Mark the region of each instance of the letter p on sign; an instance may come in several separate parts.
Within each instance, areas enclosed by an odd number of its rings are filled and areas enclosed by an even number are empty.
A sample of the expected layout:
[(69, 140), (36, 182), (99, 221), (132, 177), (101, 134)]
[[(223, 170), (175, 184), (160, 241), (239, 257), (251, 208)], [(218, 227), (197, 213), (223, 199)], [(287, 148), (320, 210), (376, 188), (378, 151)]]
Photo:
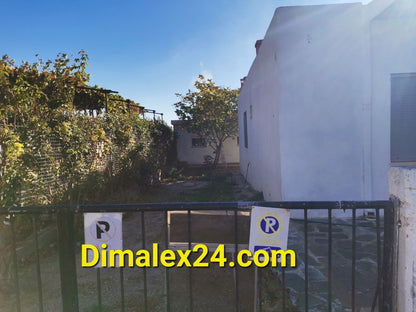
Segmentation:
[(101, 234), (106, 233), (108, 233), (110, 229), (110, 223), (106, 221), (97, 221), (96, 224), (96, 235), (97, 239), (101, 239), (102, 238)]
[[(102, 244), (107, 244), (107, 250), (122, 250), (122, 213), (84, 213), (84, 224), (85, 244), (94, 245), (101, 254)], [(87, 258), (89, 262), (92, 261), (93, 254), (89, 252)], [(101, 258), (100, 260), (96, 267), (101, 267)], [(118, 266), (118, 262), (117, 260), (116, 266)]]

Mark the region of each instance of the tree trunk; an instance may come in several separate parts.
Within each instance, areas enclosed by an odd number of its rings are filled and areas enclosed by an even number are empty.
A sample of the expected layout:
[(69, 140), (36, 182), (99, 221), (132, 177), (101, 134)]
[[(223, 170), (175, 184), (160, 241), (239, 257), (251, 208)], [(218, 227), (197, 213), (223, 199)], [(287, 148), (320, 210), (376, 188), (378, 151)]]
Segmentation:
[(220, 141), (215, 150), (215, 156), (213, 164), (213, 166), (214, 170), (217, 166), (219, 162), (221, 153), (222, 147), (223, 142), (221, 141)]

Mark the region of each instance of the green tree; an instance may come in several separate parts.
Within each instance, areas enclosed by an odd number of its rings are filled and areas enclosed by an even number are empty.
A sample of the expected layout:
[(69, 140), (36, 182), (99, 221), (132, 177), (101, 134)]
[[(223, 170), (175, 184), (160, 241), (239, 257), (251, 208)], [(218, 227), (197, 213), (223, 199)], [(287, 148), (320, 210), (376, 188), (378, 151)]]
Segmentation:
[(199, 135), (207, 140), (207, 144), (213, 149), (215, 156), (213, 162), (214, 168), (218, 163), (223, 145), (226, 139), (237, 136), (238, 128), (238, 106), (237, 102), (239, 89), (231, 89), (227, 87), (218, 86), (210, 79), (206, 79), (200, 74), (194, 84), (196, 91), (189, 90), (185, 95), (180, 94), (176, 94), (180, 99), (179, 103), (174, 104), (176, 108), (176, 113), (180, 119), (186, 121), (185, 125), (188, 131)]
[[(99, 87), (87, 88), (89, 75), (86, 71), (88, 55), (82, 50), (75, 58), (63, 53), (58, 54), (57, 59), (45, 61), (39, 58), (35, 63), (22, 62), (19, 66), (5, 54), (0, 60), (0, 206), (12, 206), (46, 204), (69, 201), (78, 203), (90, 200), (99, 193), (97, 184), (102, 185), (102, 191), (112, 176), (128, 173), (135, 176), (138, 183), (144, 184), (164, 168), (166, 161), (166, 154), (171, 143), (172, 132), (167, 125), (143, 119), (141, 105), (117, 95), (98, 93)], [(103, 182), (95, 183), (92, 188), (90, 181), (96, 178)]]
[[(66, 116), (71, 112), (72, 100), (76, 85), (83, 85), (89, 80), (85, 70), (88, 58), (84, 51), (79, 51), (79, 57), (72, 60), (65, 54), (60, 53), (54, 61), (49, 60), (45, 62), (40, 58), (34, 63), (23, 62), (18, 66), (6, 54), (0, 61), (0, 188), (1, 192), (0, 205), (18, 205), (19, 193), (23, 190), (31, 190), (34, 203), (45, 204), (50, 202), (51, 197), (48, 191), (48, 185), (42, 181), (42, 177), (39, 172), (39, 158), (48, 155), (52, 150), (50, 138), (58, 134), (56, 129), (60, 126), (59, 122), (60, 116)], [(51, 172), (52, 175), (60, 170), (60, 163), (51, 159), (45, 163), (45, 170)]]

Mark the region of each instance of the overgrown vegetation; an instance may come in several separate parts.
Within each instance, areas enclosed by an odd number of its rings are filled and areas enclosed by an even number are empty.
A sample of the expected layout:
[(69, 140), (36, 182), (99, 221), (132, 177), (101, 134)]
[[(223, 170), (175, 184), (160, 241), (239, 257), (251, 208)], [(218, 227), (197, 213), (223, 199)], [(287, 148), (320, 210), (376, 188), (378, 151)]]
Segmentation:
[[(155, 182), (166, 164), (173, 140), (172, 130), (165, 124), (144, 119), (142, 114), (142, 107), (133, 102), (98, 88), (88, 88), (89, 75), (86, 71), (88, 56), (84, 51), (80, 51), (78, 57), (72, 58), (65, 54), (59, 54), (55, 60), (44, 61), (40, 58), (34, 63), (24, 62), (18, 65), (6, 55), (0, 62), (0, 206), (17, 206), (23, 204), (48, 204), (59, 202), (74, 204), (92, 201), (112, 183), (114, 188), (122, 183), (135, 183), (141, 185), (147, 185)], [(117, 178), (116, 173), (120, 174), (124, 178)]]

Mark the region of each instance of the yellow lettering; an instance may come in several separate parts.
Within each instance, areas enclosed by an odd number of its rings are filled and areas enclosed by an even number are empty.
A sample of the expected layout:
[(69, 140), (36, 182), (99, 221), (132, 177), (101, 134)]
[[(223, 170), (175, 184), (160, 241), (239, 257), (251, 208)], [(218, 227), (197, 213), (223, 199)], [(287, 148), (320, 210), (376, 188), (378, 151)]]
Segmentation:
[[(98, 262), (100, 258), (99, 252), (97, 248), (93, 245), (87, 244), (83, 244), (82, 247), (82, 267), (94, 267)], [(93, 260), (90, 262), (88, 262), (88, 250), (91, 250), (93, 253)]]
[[(248, 250), (242, 250), (238, 252), (237, 257), (237, 263), (242, 267), (249, 267), (252, 265), (252, 261), (248, 259), (249, 258), (252, 256), (251, 252)], [(243, 261), (243, 256), (245, 255), (247, 256), (247, 261)]]
[(153, 267), (157, 268), (158, 266), (158, 245), (157, 243), (153, 243), (153, 255), (152, 259), (153, 263)]
[(101, 260), (101, 265), (102, 267), (106, 267), (107, 265), (107, 250), (104, 250), (108, 247), (107, 246), (106, 244), (102, 244), (101, 247), (102, 247)]
[[(270, 259), (269, 254), (266, 250), (261, 249), (259, 250), (258, 250), (254, 253), (253, 260), (256, 266), (259, 267), (264, 267), (268, 265)], [(260, 256), (263, 256), (263, 262), (260, 261)]]
[(286, 267), (287, 265), (287, 255), (290, 255), (290, 267), (296, 267), (296, 255), (294, 251), (292, 250), (285, 250), (287, 251), (281, 250), (272, 250), (272, 266), (275, 267), (277, 266), (277, 260), (279, 255), (280, 255), (281, 263), (281, 267)]
[(129, 256), (128, 257), (128, 265), (129, 267), (133, 267), (134, 265), (133, 256), (133, 252), (130, 250), (124, 250), (126, 251), (118, 250), (110, 250), (109, 259), (109, 267), (114, 267), (115, 265), (115, 257), (118, 256), (119, 258), (119, 267), (123, 268), (124, 266), (125, 268), (125, 255)]
[[(161, 264), (165, 267), (172, 267), (175, 265), (176, 255), (173, 250), (164, 250), (161, 254), (160, 258)], [(169, 261), (171, 262), (168, 262)]]
[(177, 265), (177, 267), (181, 267), (185, 264), (187, 267), (191, 267), (192, 266), (188, 258), (191, 252), (191, 250), (187, 250), (184, 252), (181, 250), (177, 250), (178, 256), (179, 254), (180, 259)]
[(140, 250), (136, 252), (136, 266), (139, 267), (150, 267), (150, 255), (149, 251), (145, 250)]

